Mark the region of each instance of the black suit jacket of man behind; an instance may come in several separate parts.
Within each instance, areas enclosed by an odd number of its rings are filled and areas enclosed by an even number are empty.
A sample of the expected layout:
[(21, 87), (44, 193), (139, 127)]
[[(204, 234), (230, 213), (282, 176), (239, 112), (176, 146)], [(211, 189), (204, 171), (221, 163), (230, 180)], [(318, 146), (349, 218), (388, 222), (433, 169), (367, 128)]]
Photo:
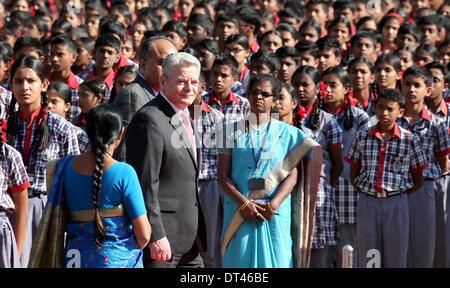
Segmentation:
[(189, 143), (189, 139), (179, 118), (172, 107), (160, 94), (142, 107), (135, 115), (128, 127), (126, 135), (126, 161), (133, 166), (137, 173), (143, 191), (145, 203), (152, 229), (151, 243), (167, 236), (173, 254), (184, 254), (192, 248), (197, 236), (201, 243), (197, 243), (200, 249), (206, 250), (206, 233), (203, 215), (198, 198), (198, 185), (199, 169), (197, 165), (200, 161), (200, 151), (198, 142), (199, 136), (195, 134), (197, 151), (195, 160)]
[[(143, 77), (137, 75), (134, 81), (122, 89), (122, 90), (114, 99), (112, 104), (118, 107), (122, 114), (123, 120), (123, 124), (126, 129), (136, 112), (155, 97), (154, 93), (152, 89)], [(123, 139), (117, 148), (114, 153), (114, 158), (119, 161), (126, 161), (126, 148), (125, 139)]]

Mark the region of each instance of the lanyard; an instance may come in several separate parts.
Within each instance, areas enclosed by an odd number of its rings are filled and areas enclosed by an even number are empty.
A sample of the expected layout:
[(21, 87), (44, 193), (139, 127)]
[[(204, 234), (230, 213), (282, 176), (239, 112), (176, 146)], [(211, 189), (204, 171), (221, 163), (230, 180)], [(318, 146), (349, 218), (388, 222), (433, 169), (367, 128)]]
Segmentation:
[[(255, 169), (255, 174), (258, 174), (258, 169), (259, 161), (267, 139), (271, 123), (271, 121), (270, 119), (266, 129), (267, 130), (262, 143), (261, 144), (261, 149), (260, 147), (261, 152), (259, 152), (258, 158), (256, 155), (253, 143), (252, 138), (249, 132), (249, 136), (250, 146), (252, 150), (252, 154), (255, 161), (256, 166)], [(258, 134), (259, 134), (258, 130), (257, 133)]]

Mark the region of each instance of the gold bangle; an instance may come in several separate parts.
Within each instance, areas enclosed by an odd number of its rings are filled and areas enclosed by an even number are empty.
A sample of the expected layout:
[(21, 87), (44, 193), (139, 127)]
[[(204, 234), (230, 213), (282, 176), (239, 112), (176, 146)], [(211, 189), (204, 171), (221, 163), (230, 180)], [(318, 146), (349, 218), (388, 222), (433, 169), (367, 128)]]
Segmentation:
[(242, 211), (243, 210), (247, 207), (250, 202), (250, 201), (248, 198), (241, 206), (239, 209)]
[(267, 205), (270, 210), (271, 214), (275, 214), (276, 212), (277, 211), (273, 209), (269, 201), (267, 204)]

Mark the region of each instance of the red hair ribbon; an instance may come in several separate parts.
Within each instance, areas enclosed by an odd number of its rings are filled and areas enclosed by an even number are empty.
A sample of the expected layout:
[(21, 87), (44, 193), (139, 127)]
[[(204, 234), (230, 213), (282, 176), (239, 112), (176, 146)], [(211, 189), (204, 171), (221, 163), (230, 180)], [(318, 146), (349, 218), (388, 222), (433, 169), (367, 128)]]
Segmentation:
[(392, 13), (387, 14), (386, 17), (391, 16), (393, 16), (397, 18), (401, 23), (402, 24), (404, 23), (404, 19), (403, 18), (400, 14), (392, 12)]
[(7, 143), (7, 123), (5, 119), (1, 119), (1, 130), (3, 142)]
[(43, 107), (41, 112), (41, 116), (38, 121), (38, 126), (39, 128), (41, 124), (44, 119), (47, 119), (49, 111)]

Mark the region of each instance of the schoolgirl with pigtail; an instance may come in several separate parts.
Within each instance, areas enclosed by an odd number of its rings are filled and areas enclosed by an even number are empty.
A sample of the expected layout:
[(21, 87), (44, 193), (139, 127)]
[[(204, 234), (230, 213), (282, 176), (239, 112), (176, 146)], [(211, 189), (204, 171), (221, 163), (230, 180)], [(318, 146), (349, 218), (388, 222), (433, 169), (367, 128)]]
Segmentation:
[[(342, 130), (343, 148), (343, 155), (346, 155), (357, 132), (368, 128), (368, 124), (369, 116), (362, 110), (352, 105), (354, 100), (349, 95), (351, 91), (350, 79), (348, 73), (344, 70), (337, 67), (330, 67), (322, 75), (322, 80), (327, 86), (326, 90), (327, 94), (325, 100), (327, 111), (335, 117)], [(338, 184), (332, 188), (335, 196), (339, 225), (339, 238), (334, 253), (338, 267), (342, 266), (342, 247), (348, 244), (353, 247), (357, 247), (356, 227), (358, 195), (350, 183), (350, 163), (344, 163), (344, 168)], [(356, 257), (352, 260), (356, 263)]]
[(316, 200), (315, 221), (312, 246), (310, 267), (317, 268), (333, 268), (332, 247), (337, 244), (338, 232), (338, 225), (337, 212), (332, 187), (338, 185), (339, 179), (343, 168), (342, 143), (342, 130), (334, 117), (330, 114), (324, 111), (325, 107), (325, 103), (320, 91), (321, 85), (321, 77), (319, 71), (315, 68), (311, 66), (301, 66), (294, 73), (292, 79), (292, 84), (296, 90), (300, 105), (299, 115), (302, 119), (302, 124), (311, 130), (310, 136), (323, 147), (323, 158), (321, 174)]
[[(47, 110), (47, 97), (46, 93), (49, 83), (47, 79), (48, 73), (46, 68), (40, 60), (32, 56), (23, 56), (16, 60), (11, 68), (10, 85), (13, 96), (9, 108), (9, 117), (7, 123), (7, 143), (17, 149), (22, 157), (30, 184), (28, 191), (28, 222), (26, 236), (21, 257), (21, 265), (27, 268), (32, 241), (40, 221), (47, 200), (46, 173), (46, 165), (49, 160), (67, 156), (79, 154), (77, 135), (68, 122), (62, 117)], [(19, 108), (16, 110), (16, 103)]]
[[(28, 213), (28, 195), (27, 190), (30, 186), (24, 165), (20, 153), (15, 149), (4, 142), (4, 135), (3, 130), (0, 139), (0, 166), (1, 170), (0, 175), (0, 268), (21, 268), (20, 258), (27, 229)], [(0, 107), (2, 116), (4, 107)]]

